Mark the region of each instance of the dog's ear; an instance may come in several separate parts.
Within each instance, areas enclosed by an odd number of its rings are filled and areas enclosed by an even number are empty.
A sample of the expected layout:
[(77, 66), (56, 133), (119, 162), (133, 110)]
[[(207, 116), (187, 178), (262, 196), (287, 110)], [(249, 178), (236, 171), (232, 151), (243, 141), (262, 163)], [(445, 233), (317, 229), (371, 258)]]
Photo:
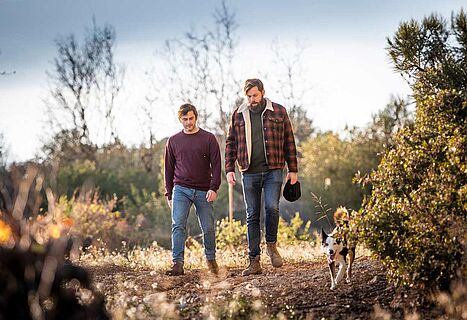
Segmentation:
[(322, 237), (322, 238), (323, 243), (328, 236), (324, 230), (324, 229), (323, 227), (321, 231)]

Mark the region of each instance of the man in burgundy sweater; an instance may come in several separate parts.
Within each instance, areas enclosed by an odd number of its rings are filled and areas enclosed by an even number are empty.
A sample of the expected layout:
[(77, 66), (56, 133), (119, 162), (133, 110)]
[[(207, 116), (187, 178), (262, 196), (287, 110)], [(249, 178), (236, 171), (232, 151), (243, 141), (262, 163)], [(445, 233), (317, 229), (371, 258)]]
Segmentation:
[(166, 272), (167, 275), (176, 276), (184, 274), (184, 255), (187, 220), (191, 206), (194, 204), (203, 235), (205, 253), (209, 269), (213, 274), (218, 274), (218, 266), (215, 259), (216, 250), (215, 231), (215, 221), (212, 203), (216, 200), (221, 180), (221, 161), (219, 145), (214, 135), (198, 127), (197, 122), (198, 114), (196, 108), (190, 104), (183, 104), (178, 111), (179, 120), (183, 126), (183, 130), (168, 139), (165, 151), (165, 195), (172, 214), (172, 247), (173, 265), (172, 269)]

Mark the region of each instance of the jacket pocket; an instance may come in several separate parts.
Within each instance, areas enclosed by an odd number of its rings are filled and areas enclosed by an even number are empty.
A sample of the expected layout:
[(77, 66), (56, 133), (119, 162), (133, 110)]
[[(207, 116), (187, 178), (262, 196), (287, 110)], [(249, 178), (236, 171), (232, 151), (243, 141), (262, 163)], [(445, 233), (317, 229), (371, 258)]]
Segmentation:
[(268, 117), (268, 119), (271, 124), (271, 126), (273, 133), (276, 138), (279, 138), (283, 136), (284, 128), (284, 118), (282, 117)]

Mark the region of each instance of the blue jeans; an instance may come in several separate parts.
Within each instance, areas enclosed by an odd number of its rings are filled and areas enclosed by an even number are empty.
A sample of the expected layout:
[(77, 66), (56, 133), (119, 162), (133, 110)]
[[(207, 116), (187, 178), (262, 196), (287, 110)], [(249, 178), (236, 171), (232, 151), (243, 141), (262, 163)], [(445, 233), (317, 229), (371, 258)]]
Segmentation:
[(279, 203), (280, 195), (283, 179), (281, 169), (276, 169), (265, 172), (248, 174), (248, 173), (242, 174), (242, 180), (244, 199), (246, 207), (247, 234), (249, 254), (250, 258), (261, 254), (260, 248), (261, 232), (260, 223), (261, 201), (261, 196), (264, 188), (265, 218), (265, 229), (266, 235), (265, 237), (267, 242), (276, 242), (278, 229), (279, 215)]
[(215, 234), (215, 221), (213, 208), (212, 204), (206, 200), (207, 191), (203, 191), (185, 187), (179, 185), (175, 185), (173, 190), (172, 199), (172, 250), (173, 262), (183, 262), (186, 237), (186, 229), (187, 221), (191, 206), (195, 204), (196, 213), (203, 235), (203, 240), (206, 258), (209, 260), (214, 260), (216, 251)]

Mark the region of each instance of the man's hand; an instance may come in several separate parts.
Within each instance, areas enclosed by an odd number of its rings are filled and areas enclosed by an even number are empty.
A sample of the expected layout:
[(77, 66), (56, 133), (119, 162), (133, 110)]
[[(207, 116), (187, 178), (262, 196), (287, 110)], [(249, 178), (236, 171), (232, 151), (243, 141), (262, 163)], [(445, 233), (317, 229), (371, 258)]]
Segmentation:
[(236, 183), (235, 172), (228, 172), (226, 176), (227, 180), (228, 183), (232, 185), (235, 185)]
[(298, 173), (296, 172), (290, 172), (287, 174), (287, 178), (286, 181), (289, 180), (290, 180), (291, 185), (295, 184), (298, 180)]
[(217, 198), (217, 193), (215, 191), (211, 190), (209, 190), (206, 195), (206, 198), (208, 202), (214, 202)]
[(166, 196), (167, 203), (170, 209), (172, 209), (172, 200), (167, 197)]

